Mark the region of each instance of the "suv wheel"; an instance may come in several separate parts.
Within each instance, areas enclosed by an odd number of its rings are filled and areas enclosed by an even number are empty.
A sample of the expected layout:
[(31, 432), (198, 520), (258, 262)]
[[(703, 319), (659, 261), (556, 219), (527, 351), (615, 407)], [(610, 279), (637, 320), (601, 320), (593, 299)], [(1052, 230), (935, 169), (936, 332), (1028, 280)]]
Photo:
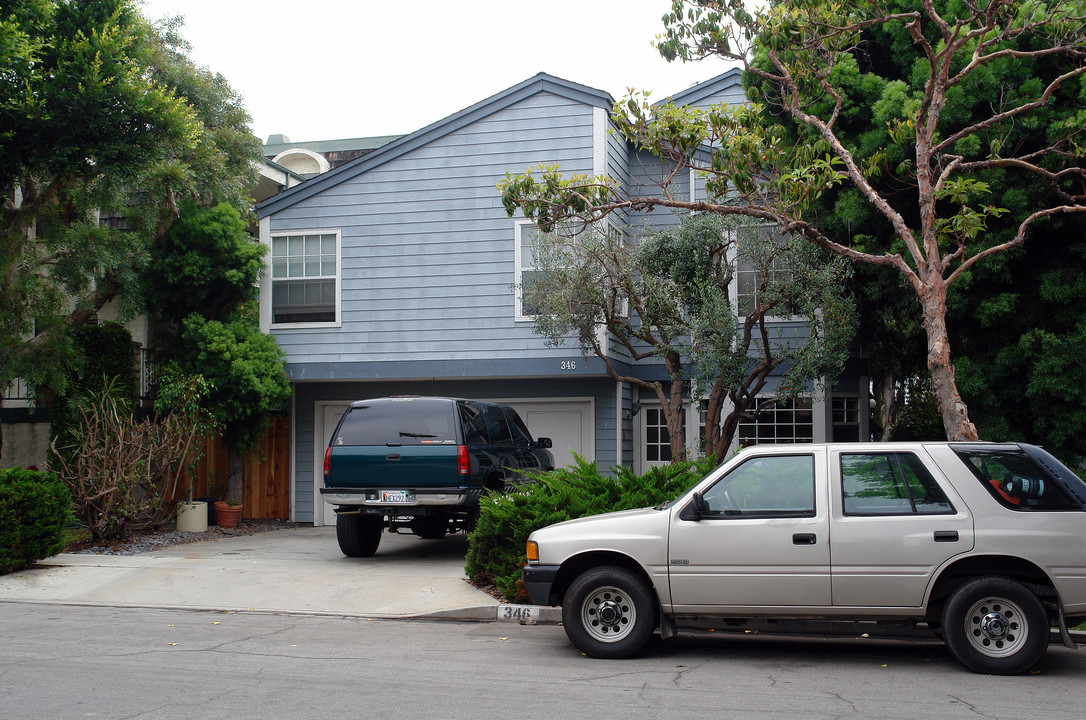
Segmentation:
[(953, 656), (968, 668), (977, 672), (1006, 675), (1024, 672), (1037, 663), (1046, 651), (1049, 640), (1049, 622), (1043, 606), (1035, 595), (1017, 581), (1003, 577), (981, 577), (965, 583), (951, 595), (943, 610), (942, 625), (944, 642)]
[(586, 571), (573, 582), (566, 593), (562, 607), (564, 628), (571, 642), (580, 650), (590, 656), (602, 658), (621, 658), (630, 656), (639, 650), (651, 635), (656, 625), (656, 606), (650, 590), (636, 574), (622, 567), (606, 566)]
[(375, 554), (380, 542), (382, 530), (382, 519), (378, 517), (364, 516), (360, 514), (345, 514), (337, 516), (336, 532), (339, 546), (344, 555), (348, 557), (371, 557)]

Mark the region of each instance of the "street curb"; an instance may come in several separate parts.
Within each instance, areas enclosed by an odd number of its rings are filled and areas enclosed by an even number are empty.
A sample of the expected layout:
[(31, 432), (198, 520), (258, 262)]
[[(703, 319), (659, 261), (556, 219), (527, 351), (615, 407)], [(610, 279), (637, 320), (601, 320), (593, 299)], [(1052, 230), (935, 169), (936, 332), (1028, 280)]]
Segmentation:
[(449, 609), (412, 616), (417, 618), (487, 622), (508, 622), (522, 624), (559, 624), (563, 621), (561, 607), (549, 607), (503, 603), (495, 606), (484, 606)]

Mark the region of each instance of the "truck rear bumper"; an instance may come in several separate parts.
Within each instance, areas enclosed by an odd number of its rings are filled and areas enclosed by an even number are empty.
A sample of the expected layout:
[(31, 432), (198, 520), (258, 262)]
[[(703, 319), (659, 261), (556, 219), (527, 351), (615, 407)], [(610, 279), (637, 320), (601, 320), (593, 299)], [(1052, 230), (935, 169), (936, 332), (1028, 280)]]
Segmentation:
[(321, 497), (326, 503), (337, 506), (352, 506), (388, 508), (426, 506), (467, 506), (477, 504), (482, 490), (454, 487), (401, 488), (411, 494), (412, 500), (408, 502), (391, 503), (381, 500), (379, 490), (375, 488), (351, 488), (334, 487), (330, 488), (320, 488)]

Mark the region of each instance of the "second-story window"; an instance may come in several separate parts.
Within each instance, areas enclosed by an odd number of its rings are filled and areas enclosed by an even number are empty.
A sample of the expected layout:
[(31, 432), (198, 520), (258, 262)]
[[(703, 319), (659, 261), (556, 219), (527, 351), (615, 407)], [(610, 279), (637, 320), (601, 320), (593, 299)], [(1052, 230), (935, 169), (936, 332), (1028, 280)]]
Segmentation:
[[(743, 226), (738, 232), (738, 260), (735, 268), (737, 311), (741, 317), (749, 316), (762, 302), (780, 297), (781, 293), (769, 290), (772, 286), (787, 283), (791, 276), (791, 271), (786, 267), (781, 252), (786, 249), (788, 237), (779, 233), (775, 227), (762, 225)], [(785, 306), (776, 306), (768, 312), (768, 316), (786, 317), (792, 315), (792, 308)], [(774, 300), (780, 305), (780, 300)]]
[(337, 322), (338, 233), (312, 233), (278, 236), (272, 237), (272, 324), (331, 323)]
[(525, 290), (531, 287), (532, 283), (541, 277), (543, 272), (538, 267), (536, 248), (544, 235), (536, 224), (529, 222), (522, 222), (516, 224), (516, 285), (517, 289), (516, 304), (516, 316), (521, 319), (531, 319), (540, 313), (541, 307), (533, 304), (531, 300), (525, 300)]

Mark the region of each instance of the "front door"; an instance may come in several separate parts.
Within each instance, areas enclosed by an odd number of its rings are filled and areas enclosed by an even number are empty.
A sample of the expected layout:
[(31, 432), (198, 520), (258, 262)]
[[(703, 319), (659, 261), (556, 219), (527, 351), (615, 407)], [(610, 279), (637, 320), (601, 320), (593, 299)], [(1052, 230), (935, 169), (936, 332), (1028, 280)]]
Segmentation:
[(675, 612), (762, 606), (827, 606), (831, 604), (829, 526), (825, 477), (825, 450), (812, 448), (811, 452), (782, 455), (754, 456), (727, 473), (703, 493), (705, 506), (699, 518), (691, 516), (691, 504), (673, 510), (669, 547), (669, 570), (672, 604)]

